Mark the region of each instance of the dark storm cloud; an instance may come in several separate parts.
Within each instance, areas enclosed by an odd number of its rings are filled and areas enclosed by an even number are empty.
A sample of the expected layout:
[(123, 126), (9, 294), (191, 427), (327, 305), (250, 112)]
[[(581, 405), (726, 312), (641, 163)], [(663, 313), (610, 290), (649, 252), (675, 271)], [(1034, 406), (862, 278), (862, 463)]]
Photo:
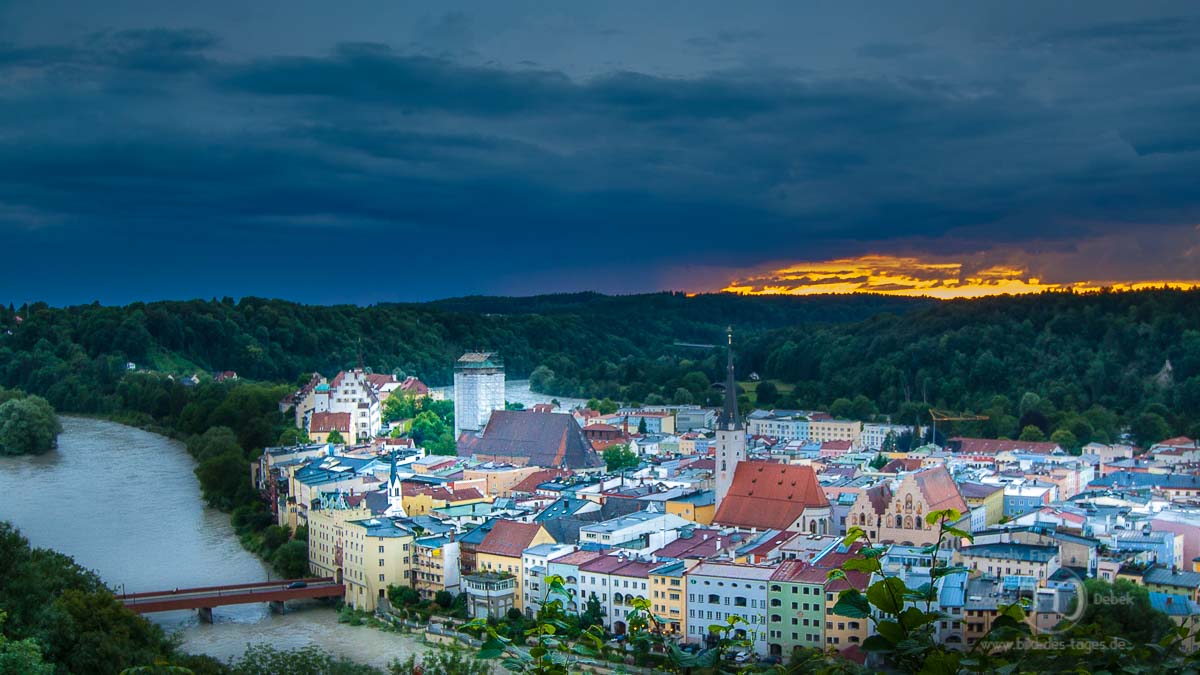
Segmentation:
[[(319, 51), (248, 50), (205, 27), (107, 27), (61, 42), (14, 41), (0, 48), (0, 230), (26, 260), (54, 239), (85, 238), (127, 267), (139, 267), (131, 256), (189, 256), (208, 265), (233, 251), (272, 251), (225, 274), (246, 293), (277, 289), (280, 279), (335, 251), (385, 256), (416, 272), (402, 288), (314, 289), (301, 283), (292, 297), (363, 300), (479, 292), (660, 287), (675, 268), (730, 269), (793, 258), (847, 257), (922, 241), (931, 248), (973, 251), (1035, 239), (1048, 243), (1100, 239), (1132, 227), (1175, 231), (1199, 219), (1200, 94), (1191, 79), (1200, 62), (1194, 19), (1168, 16), (1049, 26), (979, 41), (971, 69), (935, 37), (880, 34), (846, 42), (844, 67), (823, 67), (811, 61), (736, 62), (746, 50), (766, 50), (777, 36), (769, 27), (729, 26), (673, 41), (711, 55), (713, 67), (668, 74), (626, 63), (581, 74), (552, 61), (493, 63), (487, 53), (496, 21), (452, 9), (413, 20), (413, 43), (343, 42)], [(633, 28), (600, 35), (608, 19), (579, 19), (578, 35), (613, 41)], [(0, 282), (11, 287), (44, 273), (27, 264), (0, 272)], [(600, 274), (584, 279), (566, 272), (568, 261)], [(88, 247), (63, 248), (84, 270)], [(573, 25), (552, 16), (545, 25)], [(726, 279), (697, 281), (718, 288)]]

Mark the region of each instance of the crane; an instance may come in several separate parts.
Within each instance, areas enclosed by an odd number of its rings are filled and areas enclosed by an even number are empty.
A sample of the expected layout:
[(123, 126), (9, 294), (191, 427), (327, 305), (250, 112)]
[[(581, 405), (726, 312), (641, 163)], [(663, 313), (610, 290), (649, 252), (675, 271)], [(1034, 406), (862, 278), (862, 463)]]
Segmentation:
[(930, 407), (929, 412), (932, 422), (932, 432), (931, 436), (935, 444), (936, 442), (937, 423), (940, 421), (944, 422), (957, 421), (984, 421), (990, 419), (989, 416), (966, 413), (961, 413), (957, 414), (937, 409)]

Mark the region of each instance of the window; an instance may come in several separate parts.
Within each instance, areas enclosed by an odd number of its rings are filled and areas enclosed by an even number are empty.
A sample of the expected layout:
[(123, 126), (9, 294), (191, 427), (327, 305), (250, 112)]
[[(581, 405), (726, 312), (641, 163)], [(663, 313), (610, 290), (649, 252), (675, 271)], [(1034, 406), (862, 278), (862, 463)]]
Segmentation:
[(384, 553), (385, 551), (385, 547), (381, 545), (378, 548), (378, 552), (380, 553)]

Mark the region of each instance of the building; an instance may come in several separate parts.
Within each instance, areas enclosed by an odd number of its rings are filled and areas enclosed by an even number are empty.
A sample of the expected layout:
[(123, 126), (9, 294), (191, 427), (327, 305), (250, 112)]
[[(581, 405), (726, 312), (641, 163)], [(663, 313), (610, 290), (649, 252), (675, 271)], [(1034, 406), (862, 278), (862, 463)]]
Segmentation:
[(380, 399), (378, 393), (368, 380), (369, 375), (361, 367), (354, 370), (339, 372), (328, 385), (321, 384), (314, 387), (314, 409), (312, 415), (324, 412), (351, 414), (355, 443), (378, 435), (382, 424)]
[(522, 588), (522, 560), (524, 551), (540, 544), (554, 543), (553, 539), (539, 523), (523, 523), (506, 520), (496, 520), (483, 540), (475, 550), (475, 569), (480, 572), (501, 573), (512, 575), (514, 579), (512, 605), (519, 610), (523, 610), (523, 593), (515, 591)]
[(861, 527), (873, 543), (900, 543), (906, 545), (925, 545), (934, 543), (938, 538), (938, 526), (926, 523), (926, 516), (933, 511), (954, 509), (962, 515), (953, 525), (960, 527), (969, 523), (970, 509), (954, 480), (944, 466), (937, 466), (902, 475), (894, 490), (891, 483), (881, 483), (864, 491), (851, 508), (847, 517), (847, 525)]
[(349, 521), (345, 524), (345, 541), (342, 559), (344, 570), (345, 602), (357, 609), (371, 611), (386, 603), (388, 586), (393, 585), (409, 585), (412, 579), (411, 550), (414, 537), (410, 530), (387, 518), (371, 518), (363, 520)]
[(829, 534), (833, 528), (831, 507), (811, 467), (758, 461), (743, 461), (738, 465), (724, 503), (719, 503), (712, 523), (732, 527), (799, 531), (813, 534)]
[(659, 549), (679, 537), (679, 530), (692, 524), (674, 514), (645, 510), (606, 520), (581, 526), (579, 530), (579, 544), (593, 544), (599, 546), (621, 548), (629, 552), (648, 551)]
[(838, 540), (818, 541), (824, 547), (809, 560), (789, 559), (779, 564), (770, 577), (768, 593), (769, 605), (768, 628), (769, 654), (787, 659), (797, 648), (834, 649), (839, 650), (860, 644), (867, 637), (869, 624), (866, 619), (857, 619), (836, 615), (831, 611), (841, 590), (853, 588), (864, 592), (869, 583), (869, 574), (848, 570), (844, 579), (829, 579), (829, 571), (838, 568), (849, 559), (857, 556), (862, 546), (860, 542), (847, 547)]
[(351, 412), (340, 413), (330, 412), (315, 412), (311, 414), (308, 434), (311, 441), (320, 444), (327, 443), (332, 432), (337, 431), (343, 443), (354, 445), (358, 441), (354, 430)]
[(1049, 545), (1010, 543), (979, 544), (963, 547), (958, 552), (961, 564), (973, 572), (998, 578), (1003, 589), (1011, 591), (1032, 591), (1042, 586), (1061, 565), (1058, 547)]
[(417, 539), (413, 542), (413, 585), (424, 600), (432, 600), (440, 590), (457, 594), (461, 591), (460, 564), (460, 546), (453, 531), (444, 535), (429, 536)]
[[(858, 445), (863, 448), (877, 451), (882, 449), (889, 435), (897, 440), (903, 433), (912, 433), (913, 427), (906, 425), (879, 423), (863, 423)], [(923, 427), (920, 433), (924, 433)]]
[(730, 615), (740, 616), (746, 621), (734, 630), (735, 637), (750, 640), (755, 654), (766, 657), (769, 653), (767, 616), (768, 596), (768, 583), (776, 568), (712, 562), (702, 562), (685, 573), (687, 593), (688, 628), (687, 641), (705, 644), (710, 639), (709, 624), (724, 623)]
[(668, 499), (665, 503), (666, 512), (679, 516), (685, 519), (701, 525), (710, 525), (715, 515), (715, 493), (711, 490), (689, 491), (679, 496)]
[(982, 507), (983, 526), (987, 527), (997, 524), (1004, 517), (1005, 491), (1003, 486), (974, 482), (963, 482), (959, 484), (960, 492), (972, 510)]
[(650, 570), (649, 575), (651, 591), (651, 611), (663, 621), (665, 632), (670, 635), (683, 637), (687, 636), (686, 595), (684, 584), (684, 577), (689, 565), (686, 561), (679, 560), (660, 565)]
[(548, 412), (498, 410), (491, 415), (480, 435), (467, 434), (460, 438), (457, 450), (459, 457), (473, 457), (476, 461), (506, 463), (521, 467), (535, 466), (550, 469), (599, 470), (604, 466), (603, 460), (595, 451), (572, 415)]
[(580, 595), (580, 566), (606, 555), (601, 551), (583, 549), (549, 560), (547, 564), (547, 575), (556, 575), (563, 578), (567, 597), (564, 601), (564, 607), (568, 613), (577, 614), (585, 610), (586, 599)]
[(714, 477), (715, 487), (715, 504), (718, 512), (733, 483), (738, 466), (746, 459), (746, 435), (738, 414), (737, 398), (738, 388), (735, 378), (732, 350), (732, 329), (729, 329), (727, 351), (727, 373), (724, 396), (724, 406), (716, 424), (716, 468)]
[(505, 378), (503, 364), (495, 352), (469, 352), (462, 355), (456, 363), (454, 371), (454, 392), (455, 418), (454, 435), (456, 439), (465, 431), (477, 432), (483, 429), (488, 422), (493, 411), (502, 411), (505, 407)]
[(840, 420), (829, 418), (818, 418), (809, 418), (809, 439), (821, 442), (834, 441), (849, 441), (853, 444), (859, 444), (862, 431), (862, 422), (855, 420)]
[(581, 598), (585, 599), (594, 595), (599, 599), (606, 612), (605, 625), (614, 633), (620, 635), (626, 633), (628, 626), (627, 616), (633, 609), (632, 601), (636, 599), (646, 600), (650, 597), (649, 574), (659, 563), (628, 557), (623, 554), (608, 554), (579, 565), (579, 590)]
[(696, 407), (680, 407), (675, 414), (675, 427), (677, 431), (682, 432), (695, 431), (711, 429), (715, 423), (717, 415), (713, 409)]
[(472, 619), (500, 618), (505, 616), (507, 612), (515, 607), (517, 580), (515, 575), (505, 572), (478, 572), (464, 576), (463, 583), (467, 597), (468, 614)]
[[(548, 589), (543, 582), (548, 573), (550, 561), (574, 552), (575, 546), (553, 543), (537, 544), (522, 553), (522, 580), (521, 589), (525, 614), (533, 618), (547, 599)], [(562, 600), (565, 609), (567, 598), (557, 598)]]
[(793, 441), (807, 441), (810, 437), (809, 419), (806, 414), (800, 411), (780, 410), (774, 410), (768, 411), (756, 410), (749, 415), (747, 419), (748, 432), (751, 436), (771, 438), (784, 442)]

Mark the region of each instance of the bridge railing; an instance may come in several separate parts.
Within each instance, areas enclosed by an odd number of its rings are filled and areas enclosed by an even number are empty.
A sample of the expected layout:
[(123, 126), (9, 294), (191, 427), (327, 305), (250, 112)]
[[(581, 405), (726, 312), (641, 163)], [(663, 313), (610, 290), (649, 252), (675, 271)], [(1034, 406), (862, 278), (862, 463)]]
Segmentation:
[(188, 588), (178, 588), (171, 590), (143, 592), (114, 595), (119, 600), (136, 600), (142, 598), (168, 597), (179, 595), (201, 593), (216, 593), (219, 597), (223, 591), (232, 590), (245, 590), (259, 588), (268, 588), (283, 587), (296, 582), (304, 582), (310, 585), (333, 583), (335, 581), (333, 577), (325, 577), (321, 578), (301, 578), (216, 586)]

